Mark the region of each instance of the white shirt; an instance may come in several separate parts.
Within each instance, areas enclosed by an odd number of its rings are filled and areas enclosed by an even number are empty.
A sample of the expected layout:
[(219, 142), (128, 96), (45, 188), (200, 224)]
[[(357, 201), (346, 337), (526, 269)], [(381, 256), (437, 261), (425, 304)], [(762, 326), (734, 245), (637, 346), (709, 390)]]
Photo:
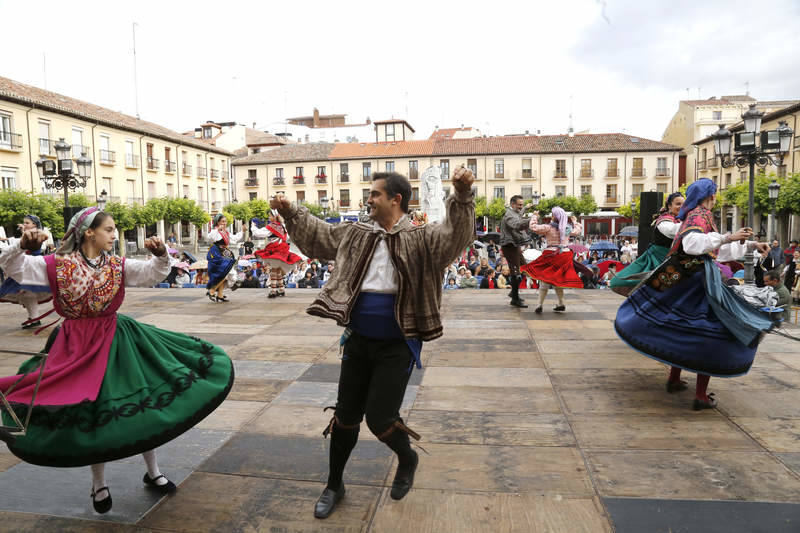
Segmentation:
[[(386, 232), (377, 222), (373, 222), (374, 227), (383, 233), (377, 245), (362, 282), (360, 290), (363, 292), (368, 292), (394, 294), (398, 293), (399, 283), (398, 274), (391, 260), (387, 244), (384, 237)], [(396, 227), (405, 217), (405, 215), (398, 220)]]
[(668, 220), (665, 220), (659, 223), (658, 223), (656, 227), (658, 231), (668, 238), (674, 238), (682, 224), (679, 222), (675, 223)]
[[(208, 232), (207, 240), (212, 243), (222, 240), (222, 236), (220, 232), (215, 228)], [(243, 236), (243, 232), (241, 231), (235, 234), (228, 231), (229, 237), (229, 244), (236, 244), (241, 240)]]
[[(8, 276), (22, 285), (38, 285), (49, 286), (46, 265), (44, 256), (37, 256), (27, 255), (19, 246), (19, 241), (0, 254), (0, 266)], [(126, 259), (124, 265), (124, 278), (126, 286), (140, 286), (149, 287), (161, 282), (169, 275), (172, 264), (178, 262), (166, 255), (162, 257), (153, 257), (149, 260)]]
[(736, 241), (725, 244), (723, 244), (724, 235), (715, 232), (703, 233), (696, 232), (685, 235), (682, 240), (683, 250), (690, 255), (702, 255), (713, 251), (719, 248), (717, 261), (722, 262), (733, 261), (737, 261), (744, 256), (748, 252), (752, 252), (756, 247), (756, 241), (748, 241), (743, 245)]

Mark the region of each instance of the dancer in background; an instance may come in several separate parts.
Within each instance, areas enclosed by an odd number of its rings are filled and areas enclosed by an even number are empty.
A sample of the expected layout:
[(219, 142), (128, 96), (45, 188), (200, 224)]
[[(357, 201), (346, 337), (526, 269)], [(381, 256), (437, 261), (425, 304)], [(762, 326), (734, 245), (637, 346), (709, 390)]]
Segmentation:
[(523, 217), (524, 204), (523, 197), (519, 195), (513, 195), (510, 200), (509, 204), (501, 221), (501, 236), (499, 241), (503, 255), (508, 262), (510, 274), (508, 279), (511, 289), (509, 295), (511, 299), (510, 305), (521, 308), (528, 308), (519, 294), (519, 289), (522, 279), (520, 272), (522, 257), (521, 246), (530, 243), (530, 237), (527, 232), (531, 217)]
[(630, 276), (643, 273), (648, 273), (656, 269), (666, 258), (672, 245), (673, 240), (681, 224), (677, 217), (684, 202), (684, 196), (679, 192), (673, 192), (667, 199), (665, 205), (656, 216), (652, 224), (653, 236), (649, 248), (632, 263), (620, 271), (609, 283), (609, 287), (616, 293), (627, 296), (634, 287), (639, 284), (640, 279), (632, 278), (626, 279)]
[[(92, 465), (92, 503), (98, 514), (110, 511), (113, 501), (104, 477), (105, 463), (141, 453), (148, 468), (142, 480), (148, 489), (164, 495), (177, 489), (159, 470), (154, 449), (187, 431), (214, 410), (225, 399), (233, 383), (233, 363), (221, 349), (201, 339), (145, 325), (117, 312), (124, 299), (126, 286), (153, 286), (170, 272), (170, 260), (159, 238), (146, 239), (145, 246), (155, 256), (144, 262), (112, 255), (115, 225), (111, 216), (92, 206), (73, 216), (58, 252), (45, 257), (26, 255), (24, 249), (38, 249), (46, 238), (38, 229), (26, 230), (21, 240), (0, 255), (0, 266), (21, 285), (49, 286), (57, 313), (65, 319), (44, 358), (36, 356), (22, 364), (17, 375), (0, 378), (0, 391), (14, 390), (6, 395), (17, 413), (26, 416), (42, 365), (42, 375), (26, 434), (7, 443), (11, 452), (25, 461), (41, 466), (70, 467)], [(8, 413), (2, 412), (4, 425), (14, 424)]]
[(734, 256), (742, 256), (745, 250), (766, 249), (766, 243), (742, 242), (753, 234), (751, 228), (743, 228), (732, 234), (721, 235), (716, 229), (711, 211), (716, 201), (716, 183), (703, 177), (691, 184), (678, 216), (682, 223), (666, 260), (631, 293), (618, 310), (615, 325), (618, 336), (643, 355), (673, 365), (665, 388), (671, 393), (685, 390), (689, 385), (680, 379), (682, 368), (698, 373), (693, 409), (698, 410), (716, 407), (717, 401), (707, 388), (711, 376), (732, 377), (747, 373), (752, 365), (758, 345), (764, 334), (776, 325), (767, 315), (750, 306), (723, 283), (720, 270), (713, 260), (720, 247), (738, 248)]
[(300, 256), (291, 252), (288, 242), (288, 235), (281, 216), (274, 210), (270, 215), (268, 222), (263, 228), (259, 228), (255, 221), (251, 221), (251, 233), (254, 238), (267, 238), (267, 244), (263, 249), (257, 250), (253, 253), (262, 260), (262, 264), (270, 267), (270, 290), (267, 297), (272, 298), (285, 295), (284, 284), (284, 278), (290, 267), (302, 260)]
[[(41, 326), (39, 305), (51, 301), (50, 287), (38, 285), (21, 285), (10, 276), (0, 286), (0, 302), (8, 302), (20, 304), (25, 308), (28, 314), (28, 319), (22, 323), (22, 329), (28, 329)], [(40, 230), (47, 238), (38, 250), (27, 250), (26, 254), (37, 256), (43, 255), (48, 243), (52, 244), (52, 236), (48, 230), (44, 228), (39, 218), (31, 213), (24, 216), (23, 223), (18, 226), (23, 233), (34, 228)], [(1, 238), (0, 243), (0, 251), (7, 249), (17, 243), (18, 239), (9, 239)]]
[(568, 225), (566, 212), (561, 207), (553, 207), (551, 211), (551, 222), (547, 224), (538, 224), (538, 213), (534, 213), (530, 221), (530, 230), (538, 235), (545, 237), (547, 246), (540, 257), (520, 268), (539, 283), (538, 305), (534, 312), (538, 314), (542, 313), (542, 306), (550, 287), (554, 287), (558, 300), (558, 304), (553, 310), (557, 312), (562, 312), (566, 310), (563, 291), (564, 287), (583, 288), (584, 284), (576, 271), (573, 261), (573, 252), (566, 247), (569, 243), (569, 237), (580, 235), (582, 231), (582, 227), (574, 216), (571, 218), (572, 226)]
[(213, 220), (214, 227), (208, 234), (207, 238), (209, 242), (213, 243), (207, 254), (208, 270), (207, 297), (213, 302), (226, 302), (230, 301), (224, 296), (224, 290), (226, 286), (235, 291), (239, 285), (235, 267), (236, 263), (236, 258), (229, 246), (237, 243), (242, 239), (243, 233), (231, 234), (227, 231), (227, 218), (221, 213), (215, 216)]

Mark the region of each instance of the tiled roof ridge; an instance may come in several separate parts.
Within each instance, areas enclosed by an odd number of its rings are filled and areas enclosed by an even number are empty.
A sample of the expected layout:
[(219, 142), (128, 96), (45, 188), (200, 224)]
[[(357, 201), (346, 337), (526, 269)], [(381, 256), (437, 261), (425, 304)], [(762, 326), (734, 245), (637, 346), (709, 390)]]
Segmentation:
[[(180, 133), (155, 123), (141, 119), (75, 98), (20, 82), (0, 76), (0, 98), (5, 98), (61, 113), (78, 117), (89, 122), (94, 122), (123, 130), (135, 132), (157, 138), (165, 139), (179, 144), (183, 144), (213, 151), (229, 156), (233, 154), (227, 150), (189, 138)], [(14, 89), (15, 85), (26, 90), (28, 94)], [(33, 96), (37, 93), (41, 93), (50, 99)], [(75, 104), (85, 106), (88, 110), (81, 110)], [(134, 124), (127, 124), (121, 119), (123, 117)]]

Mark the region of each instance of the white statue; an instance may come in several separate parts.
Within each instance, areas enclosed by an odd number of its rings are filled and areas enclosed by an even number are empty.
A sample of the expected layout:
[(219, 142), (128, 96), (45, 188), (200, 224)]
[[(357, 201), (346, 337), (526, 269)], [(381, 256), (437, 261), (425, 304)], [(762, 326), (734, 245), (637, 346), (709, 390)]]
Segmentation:
[(431, 166), (424, 171), (421, 179), (423, 184), (422, 191), (422, 210), (427, 216), (427, 222), (432, 223), (441, 222), (446, 218), (446, 214), (444, 200), (444, 193), (441, 180), (441, 168), (438, 166)]

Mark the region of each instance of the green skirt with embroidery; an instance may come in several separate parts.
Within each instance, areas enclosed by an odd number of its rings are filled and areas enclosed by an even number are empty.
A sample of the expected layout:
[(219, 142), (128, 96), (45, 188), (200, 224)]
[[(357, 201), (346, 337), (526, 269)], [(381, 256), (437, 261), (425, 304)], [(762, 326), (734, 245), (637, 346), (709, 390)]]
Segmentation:
[(633, 262), (618, 272), (616, 276), (612, 278), (609, 284), (609, 288), (626, 287), (632, 288), (640, 283), (640, 279), (629, 280), (623, 279), (627, 276), (655, 270), (666, 258), (669, 252), (668, 248), (652, 244), (648, 247), (646, 251)]
[[(100, 391), (95, 401), (60, 407), (34, 407), (27, 433), (8, 446), (11, 451), (26, 462), (43, 466), (74, 467), (116, 460), (151, 450), (175, 438), (195, 425), (223, 402), (232, 387), (234, 374), (232, 361), (222, 349), (204, 340), (140, 323), (125, 315), (117, 314), (117, 325)], [(41, 358), (33, 357), (20, 366), (19, 373), (37, 371)], [(16, 408), (18, 416), (24, 420), (28, 407)], [(14, 425), (11, 417), (3, 411), (3, 424)]]

